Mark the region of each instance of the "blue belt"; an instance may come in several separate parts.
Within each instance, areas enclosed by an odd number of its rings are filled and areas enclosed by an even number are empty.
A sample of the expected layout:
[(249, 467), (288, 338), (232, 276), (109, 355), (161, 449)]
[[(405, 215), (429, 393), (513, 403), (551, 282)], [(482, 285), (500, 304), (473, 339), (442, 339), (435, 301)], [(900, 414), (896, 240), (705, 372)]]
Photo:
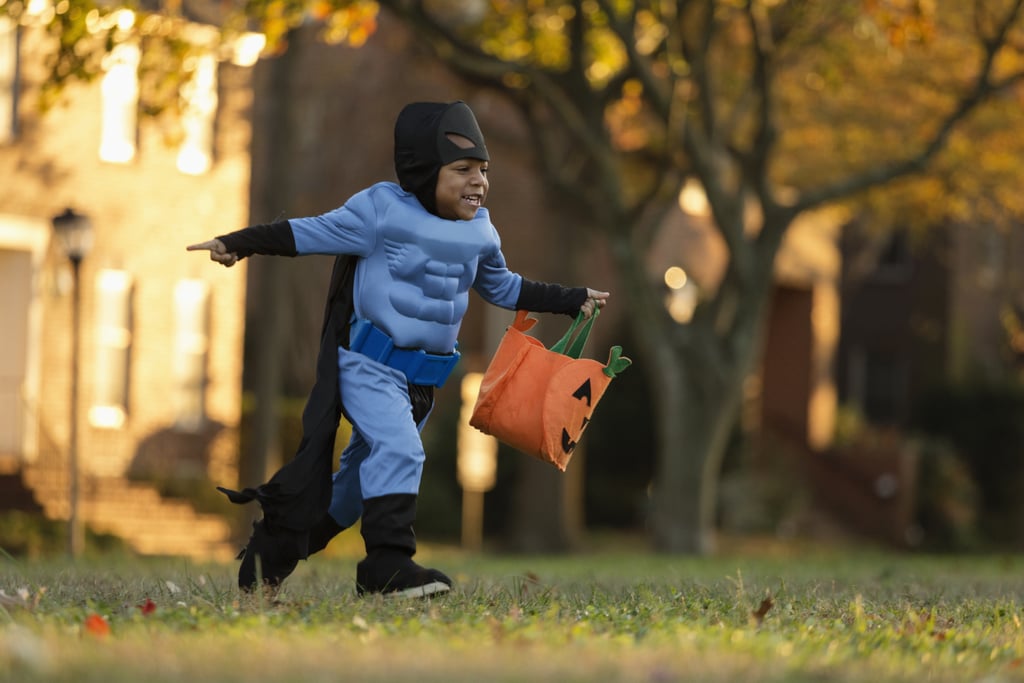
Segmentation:
[(454, 369), (460, 357), (460, 353), (456, 350), (451, 354), (444, 355), (428, 353), (420, 349), (411, 349), (396, 347), (391, 337), (368, 320), (360, 319), (353, 321), (351, 328), (349, 350), (357, 352), (403, 373), (411, 384), (441, 387)]

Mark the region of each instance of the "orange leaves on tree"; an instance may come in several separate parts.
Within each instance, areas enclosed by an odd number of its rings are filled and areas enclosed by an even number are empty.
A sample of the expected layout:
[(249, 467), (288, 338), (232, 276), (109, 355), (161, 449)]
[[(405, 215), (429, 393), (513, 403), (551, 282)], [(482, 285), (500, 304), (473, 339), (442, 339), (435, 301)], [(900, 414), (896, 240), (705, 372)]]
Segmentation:
[(622, 89), (622, 97), (608, 106), (605, 115), (606, 124), (616, 148), (625, 151), (634, 151), (642, 149), (649, 144), (651, 136), (651, 121), (646, 120), (642, 84), (638, 81), (630, 79), (624, 83)]
[(324, 34), (324, 39), (329, 43), (345, 43), (353, 47), (361, 47), (376, 31), (379, 8), (376, 2), (357, 2), (327, 14), (327, 24)]
[(309, 13), (312, 18), (318, 21), (321, 21), (327, 18), (330, 14), (332, 9), (330, 3), (325, 0), (318, 0), (309, 6)]
[(863, 5), (866, 13), (871, 16), (885, 33), (891, 46), (897, 49), (903, 48), (909, 43), (926, 43), (934, 38), (936, 29), (935, 20), (935, 0), (889, 0), (883, 3), (876, 0), (864, 0)]
[(92, 636), (99, 638), (107, 637), (110, 633), (110, 626), (108, 621), (100, 615), (95, 613), (90, 613), (86, 618), (84, 622), (85, 632)]

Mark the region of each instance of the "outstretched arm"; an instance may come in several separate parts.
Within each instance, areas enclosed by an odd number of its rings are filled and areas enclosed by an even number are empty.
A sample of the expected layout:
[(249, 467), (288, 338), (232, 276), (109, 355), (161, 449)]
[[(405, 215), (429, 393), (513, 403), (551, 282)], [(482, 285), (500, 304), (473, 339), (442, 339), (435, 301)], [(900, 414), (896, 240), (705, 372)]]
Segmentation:
[(297, 256), (295, 240), (290, 223), (286, 220), (268, 224), (255, 225), (234, 232), (219, 236), (212, 240), (187, 246), (187, 250), (210, 250), (210, 259), (229, 267), (241, 259), (254, 254)]
[(524, 277), (516, 305), (517, 309), (541, 313), (542, 312), (558, 313), (573, 316), (582, 311), (587, 319), (599, 308), (605, 305), (609, 296), (607, 292), (581, 287), (568, 288), (558, 284), (532, 281)]
[(584, 313), (585, 318), (590, 318), (599, 309), (605, 306), (610, 295), (610, 293), (587, 288), (587, 300), (580, 306), (580, 311)]
[(227, 267), (233, 266), (239, 259), (237, 253), (229, 252), (224, 244), (220, 239), (216, 239), (190, 245), (185, 248), (189, 251), (202, 250), (206, 250), (210, 252), (210, 259)]

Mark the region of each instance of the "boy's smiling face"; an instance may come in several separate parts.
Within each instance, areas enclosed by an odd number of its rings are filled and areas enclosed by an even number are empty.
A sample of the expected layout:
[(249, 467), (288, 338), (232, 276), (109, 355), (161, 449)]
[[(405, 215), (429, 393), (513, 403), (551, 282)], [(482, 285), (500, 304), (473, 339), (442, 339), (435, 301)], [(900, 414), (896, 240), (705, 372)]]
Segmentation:
[[(437, 213), (440, 217), (453, 220), (470, 220), (474, 218), (479, 208), (484, 204), (489, 187), (487, 176), (488, 162), (483, 160), (468, 158), (463, 158), (442, 166), (438, 174), (436, 189), (436, 201)], [(462, 148), (466, 143), (471, 148), (474, 143), (457, 135), (449, 134), (447, 138)]]

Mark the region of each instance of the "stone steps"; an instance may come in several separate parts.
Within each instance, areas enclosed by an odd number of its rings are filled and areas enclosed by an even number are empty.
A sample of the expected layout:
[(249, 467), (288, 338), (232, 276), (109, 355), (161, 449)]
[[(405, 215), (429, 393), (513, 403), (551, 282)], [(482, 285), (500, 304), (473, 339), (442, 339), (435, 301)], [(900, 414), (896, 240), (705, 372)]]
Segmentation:
[[(232, 539), (232, 530), (228, 521), (218, 515), (197, 513), (186, 501), (163, 498), (153, 486), (116, 477), (93, 477), (85, 480), (81, 489), (79, 513), (85, 524), (94, 531), (121, 537), (134, 551), (148, 555), (187, 556), (199, 560), (230, 560), (239, 550)], [(69, 512), (69, 490), (66, 473), (62, 468), (27, 466), (23, 478), (46, 516), (53, 519), (67, 519)]]
[(42, 509), (32, 492), (24, 483), (21, 477), (16, 474), (0, 474), (0, 498), (3, 502), (3, 509), (8, 510), (20, 510), (33, 513), (40, 513)]

